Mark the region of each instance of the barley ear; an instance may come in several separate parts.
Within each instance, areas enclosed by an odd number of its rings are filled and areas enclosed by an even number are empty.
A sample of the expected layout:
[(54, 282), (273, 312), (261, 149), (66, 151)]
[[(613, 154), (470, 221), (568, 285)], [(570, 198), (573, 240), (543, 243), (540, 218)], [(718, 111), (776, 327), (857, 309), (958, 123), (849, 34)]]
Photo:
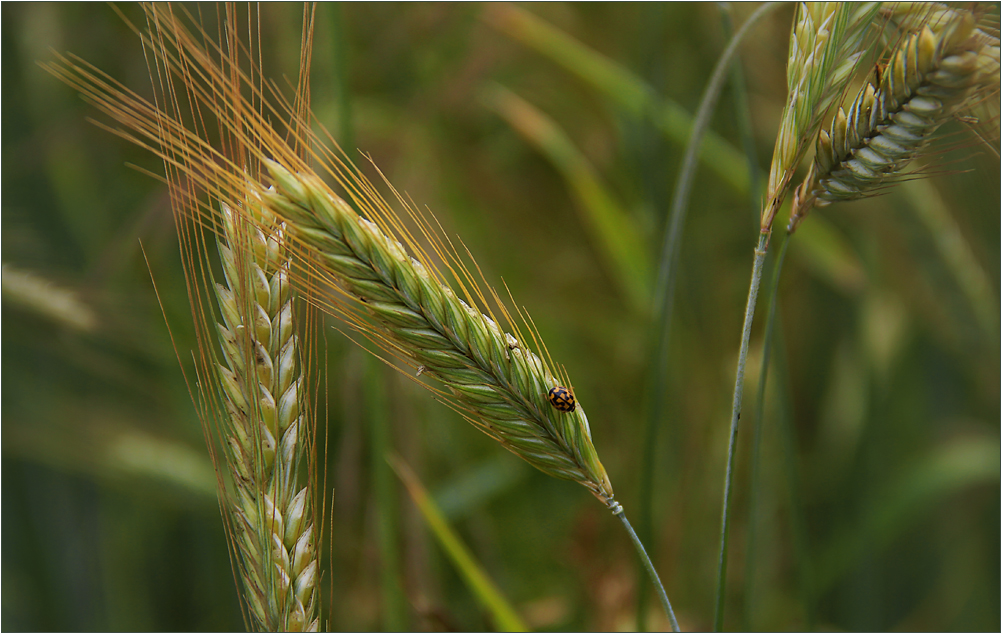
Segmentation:
[(466, 302), (417, 260), (408, 255), (404, 247), (373, 223), (364, 219), (313, 174), (293, 173), (274, 161), (265, 162), (275, 187), (261, 192), (262, 200), (285, 219), (290, 232), (312, 251), (311, 255), (329, 274), (335, 284), (356, 300), (371, 322), (374, 341), (392, 344), (394, 354), (403, 356), (414, 367), (423, 367), (422, 376), (437, 379), (446, 389), (438, 394), (474, 425), (538, 469), (554, 477), (578, 481), (612, 509), (615, 505), (611, 484), (593, 446), (588, 421), (580, 402), (572, 412), (559, 411), (548, 402), (548, 391), (564, 383), (543, 359), (510, 333), (504, 332), (494, 320)]
[(288, 275), (290, 265), (285, 246), (284, 229), (260, 203), (250, 202), (234, 209), (222, 202), (223, 232), (218, 241), (225, 283), (216, 285), (216, 296), (223, 322), (217, 327), (223, 360), (217, 367), (228, 417), (224, 417), (225, 452), (234, 483), (227, 497), (246, 603), (254, 629), (266, 631), (317, 631), (319, 626), (317, 589), (318, 567), (308, 472), (308, 433), (298, 336), (295, 332), (293, 300)]

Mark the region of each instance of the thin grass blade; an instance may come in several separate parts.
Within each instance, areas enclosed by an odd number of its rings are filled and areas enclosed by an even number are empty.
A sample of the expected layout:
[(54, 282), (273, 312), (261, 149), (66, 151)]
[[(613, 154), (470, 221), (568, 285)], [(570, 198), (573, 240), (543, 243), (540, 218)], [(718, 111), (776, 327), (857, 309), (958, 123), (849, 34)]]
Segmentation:
[(557, 123), (529, 103), (501, 86), (496, 85), (482, 93), (485, 102), (549, 160), (560, 173), (579, 202), (578, 209), (584, 225), (634, 309), (640, 311), (647, 305), (650, 292), (651, 268), (646, 255), (649, 251), (634, 220), (602, 183), (594, 168)]

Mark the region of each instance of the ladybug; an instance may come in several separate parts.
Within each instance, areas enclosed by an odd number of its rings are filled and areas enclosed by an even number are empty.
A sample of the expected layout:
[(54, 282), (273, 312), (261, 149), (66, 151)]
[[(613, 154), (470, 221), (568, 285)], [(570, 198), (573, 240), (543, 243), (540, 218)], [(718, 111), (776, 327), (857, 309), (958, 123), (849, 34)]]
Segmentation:
[(573, 412), (576, 407), (576, 399), (569, 389), (562, 386), (554, 386), (548, 393), (548, 399), (551, 405), (556, 409), (562, 412)]

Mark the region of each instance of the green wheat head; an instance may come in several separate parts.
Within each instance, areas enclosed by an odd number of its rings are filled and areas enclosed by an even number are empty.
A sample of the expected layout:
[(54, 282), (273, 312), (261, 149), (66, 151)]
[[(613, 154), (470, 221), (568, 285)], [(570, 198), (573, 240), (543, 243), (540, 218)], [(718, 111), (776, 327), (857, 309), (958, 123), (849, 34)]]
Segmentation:
[[(994, 44), (987, 34), (977, 28), (976, 16), (969, 10), (934, 13), (934, 29), (929, 22), (919, 22), (915, 32), (904, 34), (892, 52), (880, 77), (866, 81), (847, 110), (839, 108), (828, 130), (821, 130), (817, 138), (815, 159), (806, 178), (797, 190), (789, 230), (793, 231), (811, 208), (839, 201), (851, 201), (875, 194), (904, 176), (906, 166), (926, 150), (940, 127), (955, 117), (958, 112), (982, 100), (987, 92), (998, 91), (1000, 72), (998, 39)], [(914, 24), (914, 20), (903, 20), (904, 25)]]

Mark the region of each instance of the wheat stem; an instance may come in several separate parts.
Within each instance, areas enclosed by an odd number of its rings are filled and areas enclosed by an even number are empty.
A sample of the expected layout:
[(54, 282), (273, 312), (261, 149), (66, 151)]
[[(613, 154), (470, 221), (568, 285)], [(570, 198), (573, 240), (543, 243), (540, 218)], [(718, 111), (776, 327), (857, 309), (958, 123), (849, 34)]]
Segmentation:
[(670, 602), (658, 575), (641, 541), (624, 514), (622, 507), (619, 507), (618, 511), (613, 512), (620, 519), (626, 530), (641, 560), (642, 564), (657, 592), (671, 626), (673, 632), (681, 632)]
[(714, 620), (714, 631), (721, 631), (723, 626), (724, 610), (725, 579), (727, 566), (728, 542), (732, 485), (737, 448), (738, 425), (741, 414), (741, 408), (745, 368), (757, 297), (762, 277), (763, 265), (769, 244), (770, 230), (761, 231), (756, 250), (746, 307), (737, 366), (731, 417), (727, 465), (724, 486), (719, 557)]
[(750, 495), (748, 517), (748, 536), (746, 544), (746, 565), (743, 573), (745, 610), (743, 617), (743, 630), (753, 630), (751, 622), (751, 610), (754, 605), (753, 598), (755, 585), (754, 572), (758, 529), (761, 452), (762, 441), (765, 424), (763, 418), (768, 374), (771, 360), (773, 332), (776, 320), (777, 298), (780, 278), (789, 243), (789, 235), (785, 234), (781, 240), (780, 247), (774, 263), (773, 274), (767, 295), (768, 311), (764, 330), (762, 358), (756, 396), (755, 415), (753, 422), (754, 438), (750, 463)]

